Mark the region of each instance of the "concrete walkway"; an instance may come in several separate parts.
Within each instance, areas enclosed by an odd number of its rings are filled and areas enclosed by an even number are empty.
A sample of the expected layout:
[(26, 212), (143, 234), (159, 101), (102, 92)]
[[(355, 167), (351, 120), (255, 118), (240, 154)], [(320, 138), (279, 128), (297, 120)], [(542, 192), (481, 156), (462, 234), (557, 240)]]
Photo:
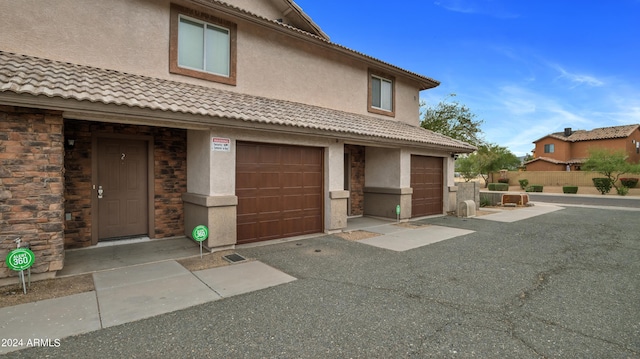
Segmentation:
[(564, 208), (553, 204), (543, 203), (535, 203), (535, 205), (531, 207), (526, 207), (509, 210), (498, 210), (491, 214), (474, 217), (478, 219), (485, 220), (510, 223), (518, 221), (561, 210)]
[(59, 339), (175, 311), (203, 303), (217, 300), (290, 282), (297, 279), (258, 261), (250, 261), (217, 268), (191, 272), (175, 261), (165, 261), (93, 273), (95, 291), (19, 305), (12, 307), (0, 308), (0, 336), (5, 339), (11, 338), (22, 339), (22, 345), (14, 347), (0, 347), (0, 354), (31, 346), (28, 341), (34, 339)]

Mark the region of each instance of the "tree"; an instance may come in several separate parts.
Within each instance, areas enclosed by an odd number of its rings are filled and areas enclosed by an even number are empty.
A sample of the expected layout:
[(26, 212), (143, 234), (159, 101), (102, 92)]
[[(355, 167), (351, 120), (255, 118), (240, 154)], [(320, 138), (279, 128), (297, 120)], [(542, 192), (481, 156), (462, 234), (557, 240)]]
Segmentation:
[(456, 170), (465, 181), (468, 182), (476, 178), (480, 174), (475, 156), (475, 154), (471, 154), (471, 155), (460, 157), (457, 159), (455, 164)]
[(485, 187), (488, 186), (490, 176), (501, 169), (514, 170), (520, 165), (520, 160), (510, 151), (505, 147), (494, 144), (484, 144), (479, 146), (477, 151), (465, 157), (459, 158), (456, 162), (456, 169), (467, 182), (475, 178), (479, 175), (485, 180)]
[[(434, 107), (427, 107), (425, 103), (421, 103), (421, 127), (473, 145), (478, 146), (484, 143), (482, 130), (480, 128), (484, 120), (476, 120), (476, 115), (466, 106), (456, 101), (448, 102), (444, 99)], [(448, 97), (452, 98), (457, 95), (451, 93)]]
[[(631, 163), (627, 161), (627, 154), (622, 150), (615, 151), (611, 150), (595, 148), (591, 148), (589, 151), (589, 157), (583, 165), (582, 168), (586, 170), (597, 172), (601, 174), (608, 179), (609, 184), (615, 188), (618, 194), (624, 195), (629, 191), (625, 186), (618, 187), (616, 183), (623, 174), (630, 173), (640, 173), (640, 165)], [(608, 190), (600, 192), (604, 195)]]

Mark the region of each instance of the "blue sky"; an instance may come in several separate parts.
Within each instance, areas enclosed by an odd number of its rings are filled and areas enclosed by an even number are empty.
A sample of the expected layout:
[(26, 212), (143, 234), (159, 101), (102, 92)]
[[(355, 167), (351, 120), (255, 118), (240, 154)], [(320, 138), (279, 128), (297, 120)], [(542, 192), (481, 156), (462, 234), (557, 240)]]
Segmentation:
[(329, 35), (332, 41), (403, 68), (441, 81), (440, 87), (422, 92), (421, 98), (433, 106), (455, 92), (455, 100), (468, 106), (484, 123), (482, 127), (487, 141), (507, 147), (519, 157), (528, 153), (535, 147), (532, 142), (549, 133), (561, 131), (566, 127), (583, 129), (640, 123), (640, 0), (524, 1), (492, 0), (404, 0), (392, 1), (296, 0), (297, 4)]

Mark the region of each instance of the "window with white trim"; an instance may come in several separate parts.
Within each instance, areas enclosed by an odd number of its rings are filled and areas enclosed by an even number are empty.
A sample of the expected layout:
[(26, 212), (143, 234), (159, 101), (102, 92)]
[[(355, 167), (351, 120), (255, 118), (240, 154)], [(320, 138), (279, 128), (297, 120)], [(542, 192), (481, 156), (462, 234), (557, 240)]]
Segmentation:
[(172, 4), (171, 11), (170, 68), (170, 72), (235, 85), (236, 77), (236, 51), (235, 47), (236, 31), (236, 25), (232, 23), (201, 12), (188, 9)]
[(368, 111), (374, 113), (390, 116), (395, 116), (395, 80), (393, 77), (377, 71), (370, 70), (369, 73), (368, 100)]
[(392, 88), (393, 86), (392, 81), (373, 75), (371, 80), (372, 82), (372, 107), (383, 110), (389, 111), (393, 111), (392, 104)]

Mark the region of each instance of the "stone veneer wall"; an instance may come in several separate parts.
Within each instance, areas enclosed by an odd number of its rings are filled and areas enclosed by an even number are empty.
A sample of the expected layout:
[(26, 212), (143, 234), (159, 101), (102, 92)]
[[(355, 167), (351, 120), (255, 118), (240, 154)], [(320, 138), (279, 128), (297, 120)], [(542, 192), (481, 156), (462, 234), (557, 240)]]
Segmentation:
[(67, 150), (65, 160), (65, 195), (66, 201), (65, 212), (71, 213), (72, 220), (66, 221), (65, 238), (65, 248), (85, 247), (91, 245), (91, 198), (93, 194), (91, 182), (92, 133), (154, 136), (154, 194), (155, 233), (149, 234), (153, 239), (184, 235), (184, 214), (181, 196), (186, 192), (186, 155), (187, 147), (186, 130), (177, 129), (69, 120), (65, 120), (65, 138), (75, 140), (74, 150)]
[(28, 243), (35, 256), (35, 262), (30, 272), (36, 274), (48, 272), (52, 275), (63, 267), (64, 256), (63, 239), (63, 120), (61, 112), (32, 109), (8, 106), (0, 106), (0, 259), (0, 278), (15, 276), (19, 273), (8, 269), (4, 260), (10, 250), (16, 248), (15, 238), (21, 237), (23, 243)]
[(363, 215), (364, 211), (364, 198), (365, 176), (365, 147), (363, 146), (345, 144), (345, 151), (350, 154), (351, 161), (350, 194), (350, 213), (347, 214), (351, 216)]

